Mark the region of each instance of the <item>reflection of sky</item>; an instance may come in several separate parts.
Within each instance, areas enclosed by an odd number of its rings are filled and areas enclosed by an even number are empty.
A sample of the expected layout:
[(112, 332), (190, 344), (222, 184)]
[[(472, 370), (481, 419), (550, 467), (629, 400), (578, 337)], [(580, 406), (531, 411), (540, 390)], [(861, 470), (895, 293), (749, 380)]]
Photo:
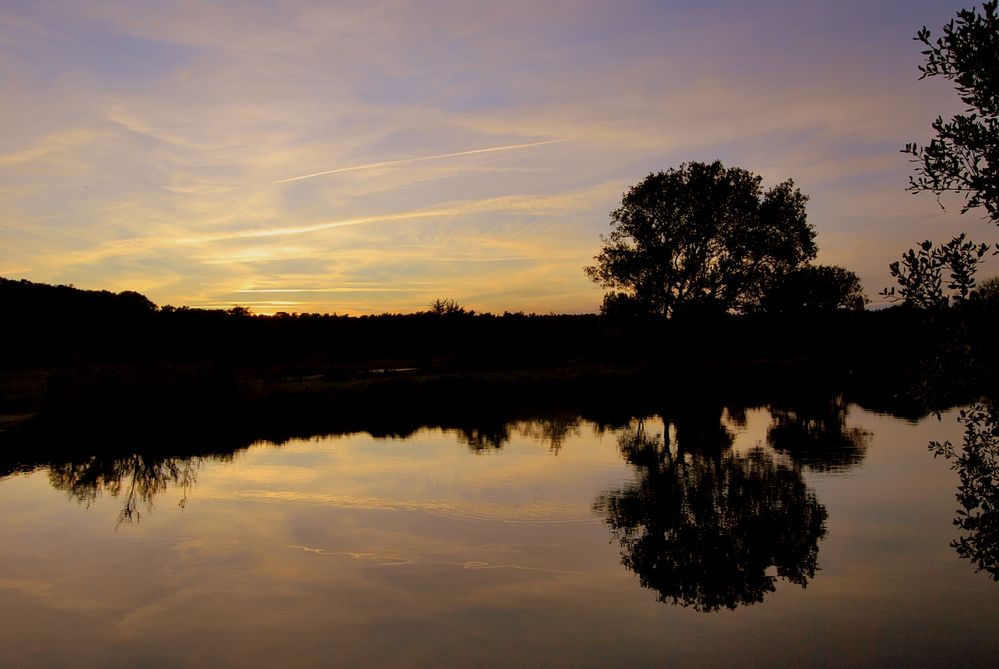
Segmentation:
[[(168, 489), (139, 523), (114, 528), (120, 499), (104, 496), (87, 510), (49, 487), (44, 471), (0, 480), (0, 664), (7, 666), (331, 666), (699, 666), (980, 666), (999, 652), (994, 632), (999, 606), (994, 585), (955, 556), (949, 545), (956, 476), (924, 449), (927, 439), (961, 439), (953, 414), (914, 425), (852, 409), (847, 421), (874, 434), (864, 462), (842, 474), (804, 474), (829, 514), (827, 536), (819, 544), (819, 571), (804, 590), (782, 582), (764, 603), (710, 615), (659, 603), (620, 562), (619, 546), (591, 507), (597, 495), (632, 482), (633, 470), (622, 462), (613, 433), (600, 437), (585, 423), (555, 453), (521, 424), (503, 449), (474, 454), (452, 433), (423, 430), (409, 440), (376, 440), (364, 435), (250, 447), (231, 462), (205, 463), (183, 509), (175, 505), (182, 493)], [(761, 443), (769, 421), (765, 411), (750, 411), (734, 447), (741, 452)], [(662, 422), (646, 422), (650, 435), (661, 432)]]
[(256, 448), (245, 456), (254, 460), (247, 477), (221, 480), (228, 485), (199, 484), (196, 496), (199, 500), (264, 500), (363, 509), (418, 511), (451, 518), (492, 520), (507, 523), (539, 522), (550, 523), (597, 522), (590, 511), (593, 490), (603, 485), (628, 479), (627, 470), (613, 446), (613, 437), (573, 439), (573, 449), (554, 453), (530, 437), (518, 436), (515, 428), (512, 441), (499, 452), (485, 451), (470, 457), (469, 447), (461, 445), (455, 432), (422, 431), (408, 440), (379, 440), (357, 437), (327, 442), (318, 448), (308, 442), (294, 442), (276, 449)]
[[(910, 39), (923, 23), (937, 30), (963, 2), (803, 3), (566, 3), (394, 2), (359, 3), (15, 2), (0, 15), (3, 132), (0, 136), (0, 275), (86, 287), (144, 291), (158, 304), (250, 305), (257, 311), (411, 312), (445, 296), (479, 310), (593, 311), (601, 294), (583, 275), (622, 191), (650, 172), (686, 161), (719, 159), (761, 173), (769, 185), (792, 176), (810, 199), (810, 219), (819, 230), (820, 260), (857, 270), (871, 295), (889, 282), (886, 265), (912, 244), (966, 228), (986, 240), (992, 231), (972, 216), (941, 212), (931, 196), (915, 198), (903, 192), (910, 166), (897, 150), (909, 140), (927, 140), (930, 120), (959, 106), (946, 83), (916, 81), (920, 47)], [(369, 165), (292, 182), (288, 178)], [(405, 162), (487, 148), (502, 150)]]

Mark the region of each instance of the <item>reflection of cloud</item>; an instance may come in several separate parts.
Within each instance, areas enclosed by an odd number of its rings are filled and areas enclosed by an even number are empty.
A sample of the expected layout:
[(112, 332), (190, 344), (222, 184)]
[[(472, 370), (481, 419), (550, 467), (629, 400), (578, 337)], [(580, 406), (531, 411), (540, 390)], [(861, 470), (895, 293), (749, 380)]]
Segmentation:
[(13, 577), (0, 577), (0, 591), (7, 591), (14, 592), (29, 598), (43, 601), (45, 605), (56, 610), (87, 611), (92, 612), (106, 609), (107, 605), (98, 598), (91, 599), (66, 597), (64, 590), (51, 582), (31, 579)]
[(397, 554), (337, 551), (329, 551), (325, 549), (298, 545), (289, 545), (288, 548), (298, 549), (304, 552), (318, 555), (334, 557), (345, 557), (353, 559), (370, 561), (380, 566), (401, 566), (405, 565), (416, 566), (443, 565), (456, 567), (469, 570), (494, 570), (503, 569), (564, 575), (579, 575), (585, 573), (580, 571), (571, 571), (504, 563), (495, 563), (479, 560), (469, 560), (461, 562), (406, 558)]
[(199, 491), (199, 500), (219, 499), (258, 500), (315, 504), (345, 509), (421, 511), (453, 519), (466, 520), (492, 521), (508, 524), (527, 524), (536, 525), (593, 524), (598, 522), (591, 514), (579, 515), (576, 506), (558, 504), (556, 500), (538, 501), (524, 501), (515, 506), (505, 503), (489, 504), (481, 503), (473, 505), (455, 500), (439, 499), (398, 499), (391, 497), (328, 494), (303, 490), (299, 491), (260, 489), (247, 489), (221, 496), (210, 493), (206, 495)]

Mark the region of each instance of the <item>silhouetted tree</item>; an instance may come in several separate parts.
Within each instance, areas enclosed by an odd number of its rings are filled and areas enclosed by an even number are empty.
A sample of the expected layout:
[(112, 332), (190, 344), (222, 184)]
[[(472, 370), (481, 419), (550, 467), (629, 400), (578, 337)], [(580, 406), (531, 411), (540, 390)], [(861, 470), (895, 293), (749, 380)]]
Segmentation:
[(606, 293), (603, 298), (600, 310), (602, 315), (617, 319), (632, 318), (649, 315), (648, 307), (637, 297), (627, 293), (614, 291)]
[[(755, 309), (768, 288), (783, 276), (809, 262), (816, 254), (814, 229), (806, 222), (805, 204), (808, 199), (788, 180), (764, 192), (761, 177), (741, 168), (726, 168), (717, 160), (712, 164), (693, 162), (650, 175), (623, 196), (621, 207), (612, 212), (612, 233), (602, 238), (603, 248), (595, 258), (597, 264), (584, 268), (589, 277), (604, 287), (615, 289), (614, 297), (605, 300), (605, 308), (622, 303), (645, 312), (670, 316), (684, 310), (743, 311)], [(633, 301), (624, 302), (623, 294)]]
[(960, 10), (956, 18), (943, 27), (943, 35), (934, 42), (928, 29), (924, 26), (914, 38), (928, 48), (922, 52), (926, 59), (925, 64), (919, 67), (921, 78), (940, 76), (953, 82), (960, 98), (967, 107), (967, 113), (953, 116), (948, 122), (939, 117), (931, 124), (937, 136), (925, 148), (911, 142), (903, 150), (918, 164), (916, 176), (911, 177), (909, 190), (913, 192), (931, 191), (939, 195), (945, 192), (962, 193), (966, 199), (961, 213), (977, 207), (984, 207), (993, 222), (999, 225), (999, 96), (999, 17), (996, 0), (982, 3), (983, 14), (979, 14), (974, 8)]
[(124, 314), (133, 316), (139, 314), (152, 312), (157, 309), (156, 304), (140, 293), (133, 291), (123, 291), (117, 294), (117, 302), (121, 310)]
[(825, 312), (841, 310), (863, 310), (868, 301), (864, 293), (859, 277), (853, 272), (837, 266), (813, 266), (809, 265), (791, 271), (774, 284), (765, 294), (761, 305), (763, 310), (769, 313), (783, 313), (787, 314)]
[(429, 313), (436, 315), (462, 315), (474, 313), (468, 311), (454, 299), (437, 299), (429, 305)]
[(972, 297), (973, 301), (981, 302), (983, 304), (993, 305), (999, 312), (999, 276), (994, 276), (980, 282)]
[[(649, 437), (640, 426), (621, 434), (619, 441), (620, 450), (636, 468), (636, 483), (600, 495), (593, 507), (602, 514), (622, 546), (622, 563), (637, 574), (643, 586), (657, 591), (659, 600), (706, 612), (761, 602), (780, 578), (804, 587), (815, 574), (819, 540), (825, 535), (826, 511), (793, 468), (780, 464), (759, 448), (741, 456), (728, 450), (717, 452), (687, 451), (679, 446), (680, 430), (672, 444), (661, 436)], [(696, 430), (701, 435), (718, 434), (717, 425)], [(776, 577), (768, 572), (775, 567)]]
[[(897, 292), (895, 287), (886, 288), (880, 293), (887, 298), (901, 298), (909, 305), (925, 309), (941, 309), (966, 300), (975, 288), (975, 273), (989, 249), (988, 245), (968, 241), (963, 233), (947, 243), (937, 246), (928, 240), (920, 243), (918, 251), (911, 249), (904, 254), (902, 260), (891, 263), (889, 267), (891, 274), (899, 284)], [(949, 281), (944, 285), (943, 271), (948, 270)]]

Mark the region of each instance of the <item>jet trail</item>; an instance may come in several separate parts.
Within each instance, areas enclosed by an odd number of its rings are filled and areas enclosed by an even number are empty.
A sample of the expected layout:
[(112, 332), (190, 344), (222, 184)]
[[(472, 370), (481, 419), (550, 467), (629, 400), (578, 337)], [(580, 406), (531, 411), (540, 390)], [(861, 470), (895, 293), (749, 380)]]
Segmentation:
[(449, 153), (386, 161), (355, 166), (339, 168), (298, 176), (281, 179), (270, 182), (272, 184), (281, 184), (333, 174), (397, 165), (479, 154), (528, 148), (566, 142), (571, 140), (565, 139), (554, 139), (535, 142), (477, 149)]
[[(294, 182), (333, 174), (344, 173), (369, 169), (480, 154), (529, 148), (572, 141), (566, 138), (476, 149), (440, 154), (379, 162), (333, 169), (314, 173), (270, 181), (263, 185), (275, 185)], [(141, 202), (127, 202), (120, 204), (89, 210), (73, 211), (62, 214), (58, 214), (17, 221), (16, 224), (26, 224), (49, 221), (78, 215), (102, 212), (136, 205)], [(195, 193), (201, 195), (209, 195), (258, 188), (262, 185), (246, 185), (223, 187)], [(148, 203), (167, 199), (162, 196), (143, 202)], [(266, 232), (259, 236), (269, 236)]]

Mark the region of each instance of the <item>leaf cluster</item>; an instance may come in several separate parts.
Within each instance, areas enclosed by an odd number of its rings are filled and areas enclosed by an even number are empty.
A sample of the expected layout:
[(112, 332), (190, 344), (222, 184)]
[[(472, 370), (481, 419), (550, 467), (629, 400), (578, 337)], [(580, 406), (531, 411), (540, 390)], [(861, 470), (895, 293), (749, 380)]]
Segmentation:
[(949, 120), (939, 117), (931, 124), (937, 136), (926, 147), (909, 142), (903, 150), (918, 166), (915, 175), (910, 177), (909, 191), (913, 192), (930, 191), (940, 195), (945, 192), (964, 193), (966, 200), (961, 212), (984, 206), (988, 218), (999, 225), (999, 84), (999, 17), (996, 0), (982, 4), (983, 15), (974, 9), (960, 11), (956, 19), (944, 26), (942, 36), (933, 41), (929, 30), (924, 26), (914, 39), (924, 44), (925, 64), (919, 67), (921, 78), (940, 76), (953, 82), (961, 99), (967, 106), (967, 114), (956, 115)]
[[(926, 309), (941, 309), (966, 300), (975, 288), (975, 272), (990, 248), (987, 244), (968, 241), (964, 232), (945, 244), (935, 245), (927, 239), (915, 249), (909, 249), (900, 260), (889, 264), (890, 273), (900, 286), (882, 289), (881, 295), (890, 299), (903, 299), (907, 304)], [(949, 281), (944, 284), (944, 270), (948, 271)]]

